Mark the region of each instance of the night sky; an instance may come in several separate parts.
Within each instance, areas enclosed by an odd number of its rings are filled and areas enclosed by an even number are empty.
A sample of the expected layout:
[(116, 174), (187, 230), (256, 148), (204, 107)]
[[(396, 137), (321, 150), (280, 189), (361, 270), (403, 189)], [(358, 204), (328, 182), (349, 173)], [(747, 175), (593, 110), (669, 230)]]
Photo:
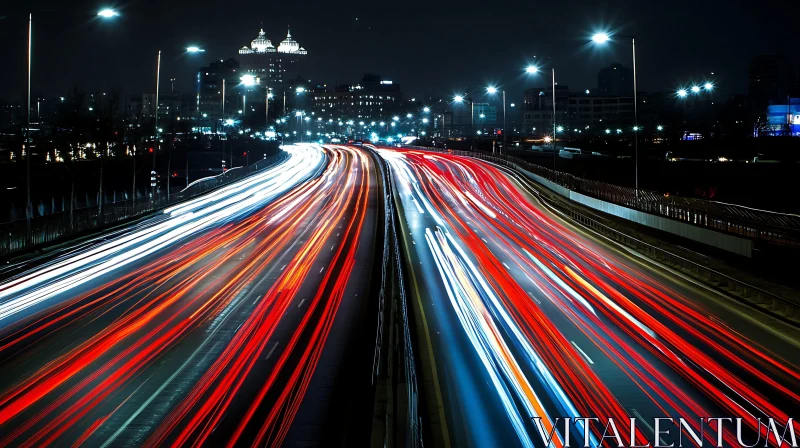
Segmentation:
[[(254, 39), (262, 25), (275, 46), (284, 38), (289, 24), (294, 38), (308, 50), (311, 69), (307, 76), (316, 82), (337, 83), (358, 82), (366, 71), (400, 83), (408, 97), (476, 89), (491, 82), (506, 85), (511, 101), (520, 101), (522, 87), (546, 85), (550, 78), (523, 74), (527, 62), (539, 61), (556, 68), (557, 81), (575, 90), (596, 88), (598, 69), (615, 61), (631, 65), (630, 44), (626, 40), (598, 50), (586, 43), (593, 30), (602, 30), (637, 36), (637, 63), (640, 91), (670, 90), (715, 75), (714, 80), (727, 93), (746, 92), (747, 65), (755, 54), (790, 52), (797, 47), (797, 3), (772, 0), (726, 2), (705, 0), (663, 2), (647, 1), (474, 1), (296, 1), (168, 1), (140, 0), (111, 4), (41, 0), (22, 1), (6, 0), (0, 8), (0, 98), (20, 100), (25, 90), (27, 10), (34, 10), (34, 43), (33, 92), (49, 96), (64, 94), (75, 84), (88, 91), (117, 87), (127, 94), (154, 90), (157, 49), (162, 49), (162, 89), (169, 89), (168, 78), (177, 77), (176, 90), (191, 90), (195, 69), (214, 59), (237, 57), (236, 50)], [(122, 15), (109, 21), (98, 21), (94, 14), (104, 6), (116, 7)], [(181, 53), (189, 43), (205, 47), (205, 54), (189, 56)]]

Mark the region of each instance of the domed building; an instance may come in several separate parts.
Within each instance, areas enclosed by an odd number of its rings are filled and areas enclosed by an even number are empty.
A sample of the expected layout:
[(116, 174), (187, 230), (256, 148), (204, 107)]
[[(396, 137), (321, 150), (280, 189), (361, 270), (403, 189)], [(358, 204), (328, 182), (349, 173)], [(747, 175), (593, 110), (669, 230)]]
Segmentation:
[(288, 79), (292, 79), (300, 75), (301, 66), (308, 53), (297, 41), (292, 38), (291, 31), (287, 31), (286, 37), (276, 48), (267, 36), (262, 28), (256, 38), (251, 41), (250, 46), (245, 46), (238, 50), (242, 71), (252, 75), (260, 80), (268, 88), (276, 93), (282, 93), (283, 85)]

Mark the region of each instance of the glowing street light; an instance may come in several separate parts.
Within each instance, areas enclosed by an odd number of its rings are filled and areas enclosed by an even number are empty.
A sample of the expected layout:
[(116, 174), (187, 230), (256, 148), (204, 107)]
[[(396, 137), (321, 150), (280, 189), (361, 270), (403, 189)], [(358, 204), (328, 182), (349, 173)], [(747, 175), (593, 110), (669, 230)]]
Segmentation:
[(481, 113), (479, 116), (479, 118), (483, 119), (484, 117), (485, 119), (485, 114)]
[(234, 125), (235, 123), (236, 122), (232, 119), (228, 119), (225, 121), (225, 125), (230, 126)]
[(247, 74), (249, 75), (244, 75), (240, 78), (241, 84), (245, 85), (246, 86), (252, 86), (256, 84), (256, 78), (252, 75)]
[(460, 103), (464, 101), (464, 97), (461, 95), (455, 95), (453, 101), (454, 99), (454, 102)]
[(664, 127), (662, 125), (658, 125), (657, 128), (658, 131), (663, 131)]
[(605, 33), (597, 33), (592, 36), (592, 41), (598, 44), (603, 44), (610, 40), (609, 34)]
[(110, 18), (114, 17), (119, 16), (118, 12), (112, 9), (107, 8), (100, 11), (96, 14), (100, 17), (106, 18)]
[(563, 132), (564, 129), (563, 126), (558, 126), (557, 128), (557, 132)]
[(430, 108), (428, 107), (424, 107), (423, 110), (423, 112), (427, 113), (430, 112)]
[(195, 53), (204, 52), (205, 50), (197, 46), (190, 46), (186, 48), (186, 51), (190, 53)]
[(714, 86), (712, 83), (708, 82), (706, 82), (703, 87), (704, 89), (708, 91), (713, 90)]
[(699, 93), (701, 89), (700, 88), (700, 87), (695, 85), (691, 87), (691, 91), (694, 93)]
[(427, 118), (423, 118), (422, 121), (422, 123), (426, 123), (426, 125), (429, 121), (429, 119)]
[(611, 130), (610, 129), (606, 129), (605, 132), (606, 134), (610, 134), (611, 132)]
[(487, 93), (490, 94), (494, 94), (497, 92), (497, 88), (492, 86), (490, 86), (486, 88)]
[(394, 121), (399, 121), (399, 117), (397, 116), (395, 116), (391, 119)]
[(525, 71), (529, 74), (534, 74), (538, 72), (538, 67), (531, 65), (530, 65), (526, 67)]
[(405, 116), (410, 119), (411, 117), (412, 119), (412, 114), (409, 113)]
[(688, 94), (687, 90), (685, 89), (679, 89), (677, 92), (677, 96), (681, 98), (685, 98)]
[(305, 91), (305, 87), (301, 86), (299, 86), (296, 88), (296, 92), (299, 93), (304, 93)]

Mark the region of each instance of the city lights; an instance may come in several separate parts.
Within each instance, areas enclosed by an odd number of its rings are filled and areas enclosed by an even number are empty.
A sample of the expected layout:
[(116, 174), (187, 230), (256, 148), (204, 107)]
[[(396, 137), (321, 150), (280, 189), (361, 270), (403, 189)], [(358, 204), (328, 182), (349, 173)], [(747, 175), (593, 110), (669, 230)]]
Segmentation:
[(245, 86), (252, 86), (256, 84), (256, 78), (252, 75), (247, 74), (240, 77), (241, 84)]
[(688, 94), (687, 90), (683, 89), (679, 89), (677, 92), (677, 96), (681, 98), (685, 98)]
[(706, 82), (703, 87), (704, 89), (708, 91), (713, 90), (714, 86), (712, 83), (708, 82)]
[(497, 90), (495, 87), (491, 86), (489, 87), (487, 87), (486, 92), (490, 94), (494, 94), (498, 91)]
[(692, 86), (691, 89), (692, 92), (695, 93), (699, 93), (700, 91), (701, 90), (699, 86)]
[(190, 46), (186, 48), (186, 50), (187, 52), (192, 53), (204, 52), (205, 50), (199, 47), (195, 46)]
[(430, 112), (430, 108), (428, 107), (424, 107), (423, 110), (423, 112), (427, 113)]
[(529, 74), (534, 74), (538, 72), (538, 67), (531, 65), (530, 65), (526, 67), (525, 71)]
[(464, 101), (464, 97), (461, 95), (456, 95), (453, 100), (458, 103), (460, 103)]

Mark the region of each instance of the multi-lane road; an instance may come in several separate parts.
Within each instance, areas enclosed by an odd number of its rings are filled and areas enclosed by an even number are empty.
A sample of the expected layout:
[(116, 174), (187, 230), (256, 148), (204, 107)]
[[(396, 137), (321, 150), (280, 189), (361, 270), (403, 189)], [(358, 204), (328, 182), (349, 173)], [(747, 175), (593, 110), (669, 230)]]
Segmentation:
[(376, 238), (378, 182), (371, 155), (355, 148), (304, 145), (285, 148), (291, 156), (282, 164), (117, 232), (112, 238), (99, 238), (30, 268), (18, 267), (18, 273), (0, 284), (0, 446), (84, 445), (103, 447), (113, 445), (247, 445), (316, 444), (342, 428), (329, 424), (354, 415), (335, 388), (354, 377), (369, 385), (371, 359), (354, 357), (346, 349), (359, 346), (363, 326), (373, 324), (365, 317)]
[[(568, 436), (562, 418), (638, 419), (633, 443), (653, 443), (655, 417), (686, 418), (686, 428), (661, 437), (666, 444), (694, 432), (715, 447), (717, 427), (700, 425), (699, 417), (742, 417), (748, 444), (757, 436), (756, 417), (772, 417), (783, 423), (800, 412), (800, 336), (797, 331), (568, 221), (538, 199), (536, 187), (509, 170), (476, 159), (416, 150), (378, 149), (394, 180), (394, 197), (385, 205), (374, 153), (364, 148), (302, 145), (286, 147), (289, 157), (279, 165), (127, 227), (61, 248), (55, 255), (4, 268), (0, 277), (0, 447), (57, 445), (116, 446), (317, 446), (322, 445), (361, 446), (368, 442), (372, 423), (371, 370), (376, 320), (375, 293), (382, 206), (396, 206), (419, 346), (424, 411), (422, 422), (429, 446), (543, 446), (542, 440), (552, 438), (554, 446), (582, 446), (585, 428), (592, 446), (602, 441), (603, 427), (589, 421), (572, 422)], [(726, 445), (737, 445), (733, 426), (720, 439)]]
[[(631, 442), (628, 417), (638, 418), (632, 443), (654, 442), (654, 418), (685, 418), (691, 428), (712, 447), (717, 444), (715, 427), (701, 428), (699, 418), (742, 417), (746, 444), (756, 441), (756, 417), (772, 417), (784, 423), (800, 411), (800, 343), (795, 330), (732, 301), (663, 266), (652, 263), (560, 217), (538, 199), (530, 183), (499, 167), (476, 159), (429, 152), (382, 149), (379, 154), (391, 165), (396, 184), (395, 199), (400, 210), (402, 237), (411, 269), (413, 290), (425, 336), (417, 352), (430, 350), (426, 370), (434, 373), (428, 393), (429, 438), (445, 446), (540, 446), (555, 433), (552, 446), (583, 446), (586, 424), (591, 446), (599, 443), (609, 417), (620, 423), (625, 447)], [(564, 417), (600, 417), (602, 422), (576, 421), (567, 440), (563, 423)], [(729, 422), (721, 443), (738, 446), (734, 423)], [(671, 435), (660, 437), (668, 445), (680, 431), (673, 425)], [(685, 427), (682, 436), (685, 444), (690, 436)], [(615, 447), (617, 439), (604, 440)]]

